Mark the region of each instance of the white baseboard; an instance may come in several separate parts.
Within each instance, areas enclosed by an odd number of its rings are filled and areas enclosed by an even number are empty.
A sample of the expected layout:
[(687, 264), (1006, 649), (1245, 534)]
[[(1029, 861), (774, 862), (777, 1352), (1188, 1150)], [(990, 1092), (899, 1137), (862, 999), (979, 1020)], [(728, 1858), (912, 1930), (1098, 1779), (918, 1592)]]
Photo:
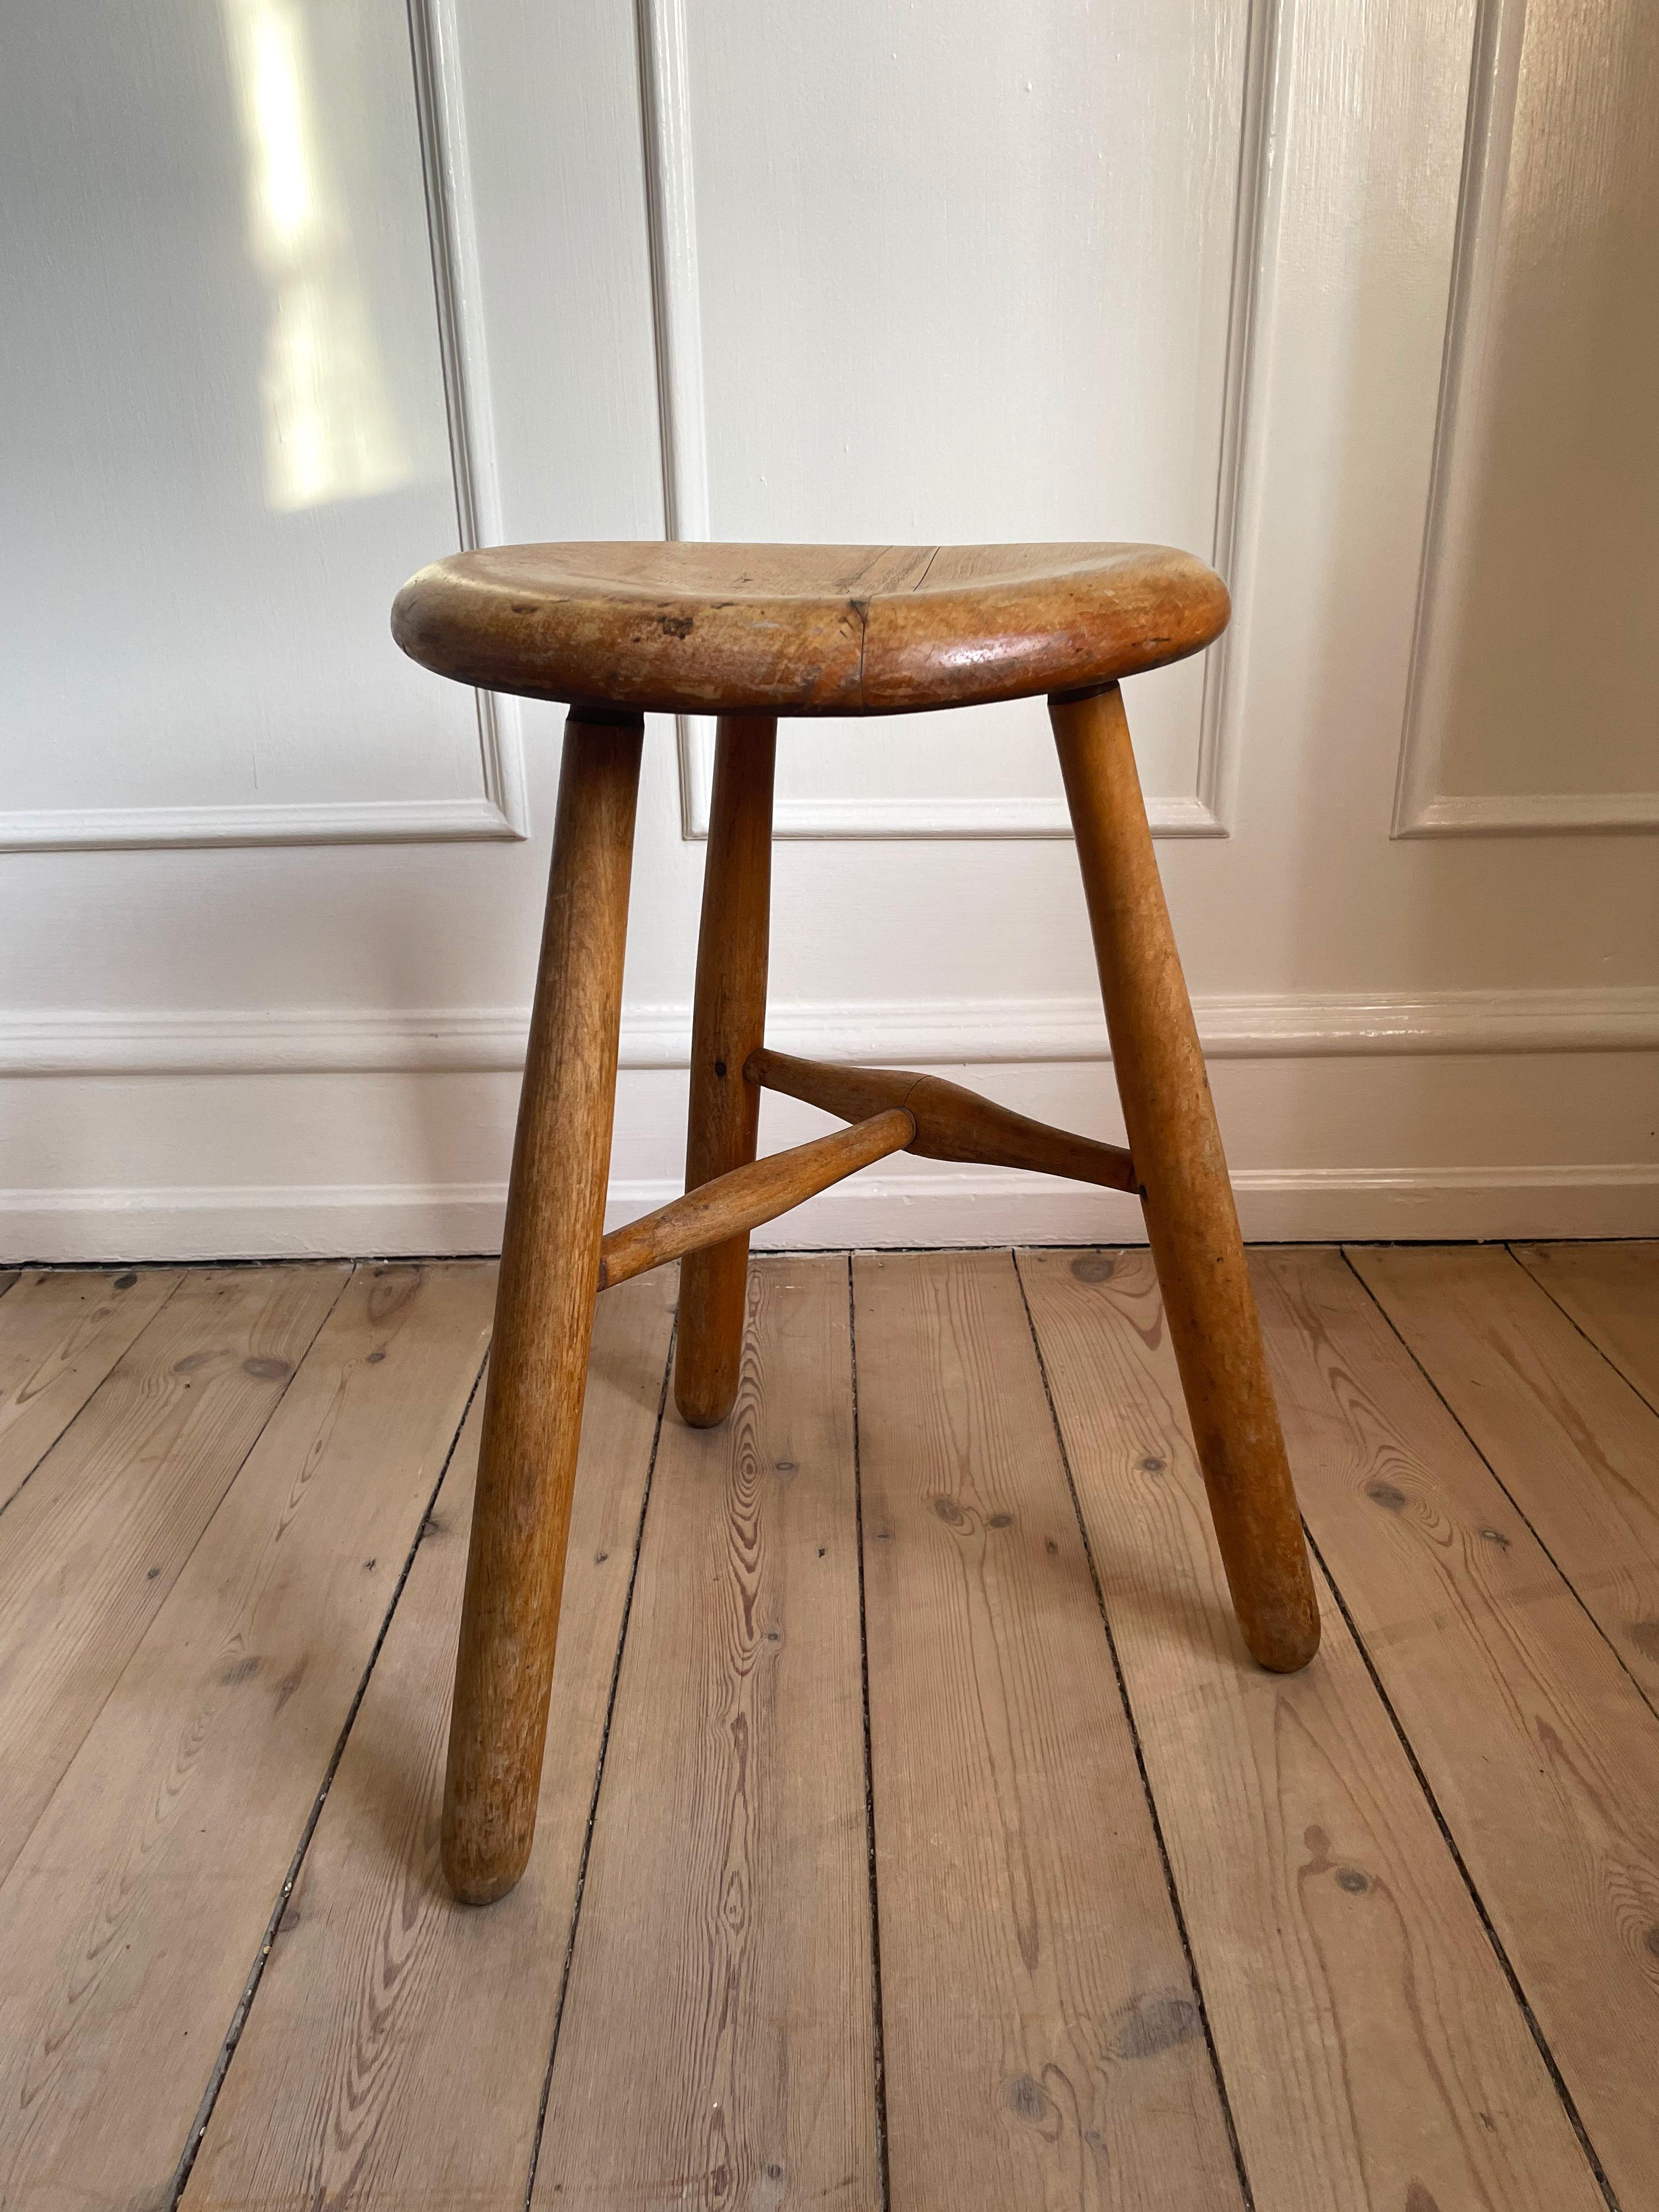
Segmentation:
[[(1256, 1238), (1595, 1237), (1659, 1233), (1659, 1165), (1645, 1159), (1642, 1064), (1600, 1059), (1579, 1073), (1566, 1055), (1659, 1053), (1659, 988), (1233, 997), (1200, 1000), (1200, 1029), (1212, 1059), (1285, 1064), (1249, 1076), (1255, 1103), (1232, 1109), (1243, 1156), (1259, 1163), (1237, 1178), (1246, 1233)], [(313, 1143), (260, 1150), (256, 1133), (295, 1108), (245, 1085), (234, 1105), (239, 1140), (215, 1145), (200, 1187), (185, 1182), (192, 1155), (167, 1118), (179, 1109), (191, 1127), (221, 1111), (201, 1091), (175, 1110), (167, 1079), (477, 1073), (509, 1079), (521, 1063), (525, 1017), (511, 1007), (392, 1012), (346, 1010), (106, 1013), (61, 1008), (0, 1017), (0, 1077), (70, 1079), (79, 1159), (106, 1159), (110, 1188), (33, 1188), (0, 1192), (0, 1261), (489, 1251), (498, 1247), (505, 1194), (501, 1182), (348, 1182), (371, 1152), (341, 1142), (338, 1181), (254, 1184), (236, 1181), (242, 1158), (326, 1171), (337, 1116), (377, 1112), (395, 1138), (420, 1082), (317, 1105)], [(838, 1186), (759, 1238), (787, 1246), (1127, 1240), (1141, 1234), (1138, 1207), (1121, 1196), (1002, 1172), (904, 1163)], [(815, 1057), (956, 1070), (1101, 1061), (1109, 1049), (1097, 1001), (1079, 997), (1036, 1001), (989, 999), (777, 1006), (769, 1031), (775, 1043)], [(1302, 1167), (1297, 1118), (1283, 1122), (1285, 1085), (1298, 1097), (1319, 1062), (1321, 1108), (1359, 1155), (1437, 1149), (1443, 1109), (1420, 1093), (1429, 1076), (1400, 1062), (1470, 1055), (1462, 1068), (1440, 1064), (1434, 1096), (1447, 1110), (1445, 1146), (1486, 1144), (1486, 1122), (1470, 1099), (1490, 1101), (1510, 1152), (1536, 1147), (1540, 1165)], [(624, 1012), (623, 1062), (639, 1072), (684, 1067), (690, 1027), (687, 1006), (635, 1005)], [(1337, 1065), (1382, 1058), (1411, 1097), (1409, 1112), (1355, 1111), (1376, 1090), (1370, 1069)], [(675, 1194), (670, 1184), (623, 1181), (613, 1186), (613, 1220), (649, 1209)], [(489, 1140), (451, 1142), (454, 1169), (500, 1170), (498, 1122)], [(1545, 1055), (1523, 1079), (1530, 1114), (1514, 1112), (1515, 1079), (1497, 1055)], [(635, 1131), (617, 1165), (657, 1165), (665, 1155)], [(392, 1152), (387, 1168), (418, 1178), (420, 1161)], [(155, 1185), (146, 1185), (148, 1127), (155, 1131)], [(1583, 1153), (1624, 1152), (1622, 1163), (1584, 1165)]]
[(0, 1191), (0, 1265), (486, 1253), (499, 1252), (505, 1207), (504, 1184), (438, 1185), (192, 1186)]
[[(0, 1190), (0, 1264), (493, 1252), (500, 1248), (505, 1187), (488, 1184)], [(1636, 1163), (1480, 1168), (1246, 1170), (1235, 1178), (1245, 1235), (1257, 1241), (1616, 1237), (1659, 1236), (1659, 1164)], [(856, 1176), (756, 1234), (757, 1247), (781, 1249), (1144, 1242), (1139, 1205), (1121, 1194), (993, 1169)], [(676, 1196), (677, 1184), (636, 1181), (613, 1184), (606, 1221), (613, 1227)]]
[[(507, 1006), (396, 1011), (350, 1007), (252, 1012), (238, 1010), (106, 1012), (76, 1008), (0, 1011), (0, 1076), (506, 1072), (521, 1067), (528, 1012)], [(1206, 1052), (1216, 1059), (1288, 1059), (1431, 1054), (1498, 1054), (1659, 1049), (1659, 988), (1638, 987), (1521, 991), (1200, 996), (1194, 1006)], [(818, 1058), (924, 1066), (1054, 1063), (1107, 1059), (1109, 1047), (1098, 1000), (1091, 995), (1048, 999), (973, 999), (775, 1004), (769, 1012), (768, 1039), (778, 1048)], [(689, 1059), (690, 1005), (635, 1004), (624, 1008), (621, 1064), (633, 1069), (684, 1067)]]

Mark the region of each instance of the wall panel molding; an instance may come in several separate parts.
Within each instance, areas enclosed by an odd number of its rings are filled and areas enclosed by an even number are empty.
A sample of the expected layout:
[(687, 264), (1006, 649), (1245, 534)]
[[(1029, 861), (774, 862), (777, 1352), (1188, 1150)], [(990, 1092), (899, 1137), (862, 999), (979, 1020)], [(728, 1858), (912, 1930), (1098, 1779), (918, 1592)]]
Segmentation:
[(1395, 837), (1636, 831), (1659, 829), (1659, 792), (1449, 794), (1443, 787), (1451, 726), (1451, 694), (1457, 633), (1474, 561), (1474, 516), (1490, 427), (1490, 362), (1494, 345), (1504, 205), (1518, 103), (1528, 0), (1479, 0), (1440, 398), (1392, 833)]
[(1646, 831), (1659, 829), (1659, 790), (1652, 793), (1579, 793), (1429, 796), (1412, 802), (1409, 812), (1397, 823), (1395, 834), (1401, 837), (1456, 835), (1521, 836), (1563, 832), (1596, 833)]
[[(0, 811), (0, 851), (96, 850), (526, 838), (529, 822), (518, 701), (477, 692), (480, 787), (477, 794), (447, 801), (363, 800), (308, 804), (53, 808)], [(454, 0), (407, 0), (407, 14), (459, 544), (465, 548), (500, 540), (499, 483), (490, 423), (488, 373), (471, 189), (457, 66)]]
[[(504, 534), (473, 191), (459, 59), (456, 0), (406, 0), (434, 284), (434, 307), (441, 354), (460, 549), (501, 543)], [(487, 834), (523, 839), (530, 834), (520, 702), (515, 697), (477, 691), (484, 803), (500, 817), (500, 827)], [(478, 834), (459, 827), (451, 835)]]
[[(705, 540), (712, 530), (685, 0), (636, 0), (667, 537)], [(1211, 562), (1237, 586), (1249, 386), (1282, 0), (1250, 0), (1247, 30), (1233, 248)], [(1069, 838), (1072, 830), (1063, 799), (1048, 796), (927, 800), (780, 799), (775, 811), (774, 836), (802, 839)], [(1146, 794), (1151, 828), (1158, 837), (1227, 836), (1237, 708), (1229, 677), (1229, 633), (1206, 657), (1194, 791)], [(715, 726), (712, 716), (676, 717), (683, 836), (689, 840), (708, 836)]]
[[(389, 1012), (374, 1009), (104, 1012), (69, 1007), (0, 1013), (0, 1077), (472, 1072), (516, 1073), (522, 1065), (528, 1010), (507, 1006)], [(1659, 1051), (1659, 986), (1524, 991), (1202, 996), (1194, 1002), (1205, 1051), (1215, 1060)], [(775, 1004), (768, 1037), (780, 1048), (823, 1059), (930, 1066), (1104, 1061), (1110, 1054), (1098, 1000), (1082, 998)], [(635, 1004), (623, 1009), (621, 1065), (629, 1069), (680, 1069), (689, 1063), (690, 1006)]]
[(516, 759), (516, 737), (508, 741), (498, 730), (497, 764), (513, 763), (491, 789), (488, 773), (492, 751), (483, 748), (487, 788), (483, 795), (452, 800), (351, 802), (244, 806), (201, 805), (43, 809), (0, 815), (0, 851), (124, 850), (523, 838), (527, 833), (520, 767)]

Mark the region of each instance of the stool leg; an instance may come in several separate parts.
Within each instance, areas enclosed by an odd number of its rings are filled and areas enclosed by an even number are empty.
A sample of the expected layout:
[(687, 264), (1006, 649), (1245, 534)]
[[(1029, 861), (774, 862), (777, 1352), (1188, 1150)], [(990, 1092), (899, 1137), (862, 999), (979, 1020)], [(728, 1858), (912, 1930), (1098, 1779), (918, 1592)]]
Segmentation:
[[(696, 979), (685, 1179), (687, 1190), (756, 1159), (760, 1091), (744, 1073), (747, 1060), (764, 1042), (769, 942), (775, 720), (761, 715), (730, 715), (719, 721)], [(729, 1414), (738, 1387), (745, 1316), (749, 1237), (745, 1234), (686, 1257), (681, 1263), (675, 1375), (676, 1405), (692, 1426), (714, 1426)]]
[(613, 1114), (628, 900), (642, 732), (641, 718), (589, 722), (573, 711), (566, 726), (548, 901), (513, 1161), (453, 1705), (442, 1832), (442, 1862), (453, 1892), (464, 1903), (487, 1904), (511, 1890), (524, 1871), (532, 1843), (598, 1275)]
[(1242, 1631), (1252, 1655), (1266, 1668), (1288, 1673), (1306, 1665), (1318, 1646), (1317, 1605), (1206, 1071), (1159, 878), (1120, 691), (1115, 684), (1085, 698), (1050, 700), (1051, 714), (1079, 852), (1117, 1078), (1153, 1255), (1220, 1550)]

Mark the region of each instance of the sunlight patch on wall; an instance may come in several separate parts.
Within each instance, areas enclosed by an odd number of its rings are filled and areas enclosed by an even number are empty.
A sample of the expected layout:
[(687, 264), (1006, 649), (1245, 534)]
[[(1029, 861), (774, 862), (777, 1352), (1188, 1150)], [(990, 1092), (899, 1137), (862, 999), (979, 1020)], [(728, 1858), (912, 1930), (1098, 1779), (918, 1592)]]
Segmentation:
[(252, 258), (270, 291), (271, 308), (261, 381), (266, 504), (276, 512), (292, 512), (389, 490), (411, 478), (414, 464), (393, 410), (379, 343), (356, 265), (349, 224), (319, 125), (302, 0), (222, 0), (243, 143), (249, 243)]

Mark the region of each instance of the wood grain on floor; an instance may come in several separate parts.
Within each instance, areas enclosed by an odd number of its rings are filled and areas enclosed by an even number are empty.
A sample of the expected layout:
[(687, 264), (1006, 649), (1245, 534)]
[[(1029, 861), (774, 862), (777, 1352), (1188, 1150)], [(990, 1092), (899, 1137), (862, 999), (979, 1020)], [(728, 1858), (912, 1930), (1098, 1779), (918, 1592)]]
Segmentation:
[(1413, 1356), (1431, 1373), (1447, 1405), (1651, 1704), (1659, 1704), (1659, 1417), (1539, 1283), (1501, 1248), (1404, 1249), (1352, 1253), (1352, 1264)]
[(0, 1514), (0, 1752), (7, 1782), (0, 1803), (0, 1878), (7, 1872), (191, 1553), (345, 1284), (349, 1268), (334, 1265), (264, 1270), (204, 1271), (191, 1274), (98, 1383), (88, 1401)]
[(672, 1321), (670, 1279), (649, 1275), (607, 1295), (598, 1309), (552, 1698), (561, 1753), (544, 1762), (536, 1851), (520, 1887), (486, 1912), (455, 1905), (442, 1886), (438, 1846), (450, 1684), (467, 1553), (482, 1399), (479, 1393), (428, 1521), (289, 1905), (185, 2195), (186, 2207), (466, 2206), (470, 2212), (523, 2212), (571, 1929), (573, 1911), (665, 1379)]
[(878, 2181), (849, 1328), (845, 1261), (809, 1256), (760, 1261), (750, 1270), (749, 1330), (734, 1412), (717, 1430), (666, 1423), (660, 1443), (535, 2183), (534, 2206), (678, 2204), (696, 2176), (699, 2194), (735, 2206), (805, 2203), (852, 2212), (874, 2203)]
[(0, 1506), (15, 1494), (122, 1355), (179, 1286), (183, 1276), (177, 1271), (128, 1269), (100, 1274), (32, 1269), (10, 1285), (0, 1338)]
[(937, 2212), (978, 2202), (1010, 2212), (1065, 2203), (1217, 2209), (1242, 2203), (1200, 2015), (1009, 1254), (969, 1252), (856, 1260), (860, 1445), (868, 1603), (871, 1739), (890, 2160), (895, 2202)]
[(1659, 2208), (1659, 2103), (1651, 2094), (1659, 2002), (1659, 1721), (1503, 1488), (1340, 1252), (1281, 1250), (1256, 1255), (1255, 1277), (1305, 1518), (1601, 2162), (1622, 2212)]
[(1614, 1244), (1532, 1244), (1512, 1247), (1513, 1255), (1653, 1408), (1659, 1411), (1659, 1242), (1644, 1241)]
[[(485, 1353), (491, 1284), (475, 1267), (359, 1267), (119, 1677), (0, 1890), (0, 1954), (9, 1964), (0, 1995), (0, 2109), (28, 2110), (28, 2126), (4, 2148), (21, 2175), (46, 2171), (67, 2202), (164, 2201), (236, 2003), (258, 1959), (267, 1925)], [(120, 2130), (94, 2124), (104, 2080), (127, 2085)]]
[(1342, 1613), (1323, 1585), (1320, 1657), (1300, 1675), (1275, 1676), (1249, 1666), (1231, 1609), (1148, 1253), (1022, 1255), (1020, 1266), (1164, 1832), (1257, 2205), (1301, 2212), (1340, 2204), (1590, 2209), (1601, 2198), (1486, 1932)]
[(641, 1278), (600, 1303), (536, 1850), (522, 1887), (483, 1912), (453, 1905), (437, 1872), (437, 1809), (494, 1270), (477, 1262), (0, 1274), (0, 2209), (519, 2212), (771, 2212), (827, 2203), (849, 2212), (1659, 2212), (1659, 1245), (1264, 1251), (1254, 1262), (1294, 1469), (1322, 1570), (1323, 1650), (1298, 1678), (1256, 1671), (1234, 1628), (1146, 1253), (942, 1253), (758, 1261), (739, 1406), (721, 1430), (688, 1431), (666, 1403), (672, 1273)]

